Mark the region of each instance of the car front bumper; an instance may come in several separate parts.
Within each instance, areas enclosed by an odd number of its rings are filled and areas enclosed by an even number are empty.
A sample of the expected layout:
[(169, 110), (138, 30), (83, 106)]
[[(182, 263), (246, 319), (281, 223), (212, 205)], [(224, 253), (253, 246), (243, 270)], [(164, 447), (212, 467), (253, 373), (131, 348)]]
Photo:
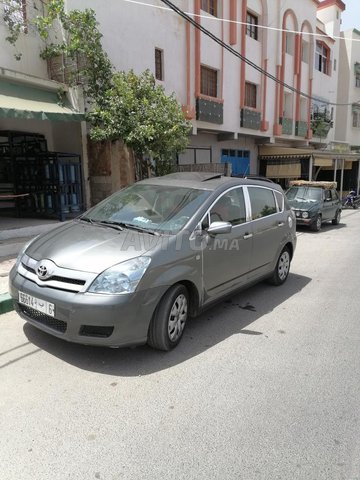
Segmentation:
[[(148, 327), (155, 309), (160, 299), (168, 287), (159, 287), (124, 295), (105, 295), (85, 293), (76, 293), (41, 287), (20, 275), (13, 269), (9, 279), (9, 290), (17, 313), (25, 320), (41, 330), (70, 342), (92, 345), (119, 347), (144, 344), (147, 340)], [(54, 304), (56, 314), (52, 317), (19, 303), (19, 291)]]

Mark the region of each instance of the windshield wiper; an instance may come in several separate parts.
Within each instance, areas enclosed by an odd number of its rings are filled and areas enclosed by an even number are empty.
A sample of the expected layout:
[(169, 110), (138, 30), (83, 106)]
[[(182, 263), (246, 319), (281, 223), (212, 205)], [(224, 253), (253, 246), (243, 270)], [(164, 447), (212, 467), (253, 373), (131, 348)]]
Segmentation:
[(119, 222), (120, 225), (125, 228), (134, 230), (136, 231), (148, 233), (152, 235), (159, 236), (160, 234), (160, 233), (154, 230), (151, 230), (137, 225), (131, 224), (124, 222)]
[(87, 222), (93, 225), (103, 226), (106, 227), (113, 228), (119, 231), (123, 231), (123, 229), (120, 223), (119, 222), (100, 220), (94, 220), (88, 217), (80, 217), (80, 219), (79, 220)]
[(122, 231), (124, 230), (124, 228), (147, 233), (151, 235), (160, 236), (160, 233), (156, 231), (132, 224), (131, 224), (124, 222), (120, 222), (108, 220), (94, 220), (88, 217), (80, 217), (80, 220), (85, 221), (92, 224), (101, 226), (113, 228), (117, 230)]

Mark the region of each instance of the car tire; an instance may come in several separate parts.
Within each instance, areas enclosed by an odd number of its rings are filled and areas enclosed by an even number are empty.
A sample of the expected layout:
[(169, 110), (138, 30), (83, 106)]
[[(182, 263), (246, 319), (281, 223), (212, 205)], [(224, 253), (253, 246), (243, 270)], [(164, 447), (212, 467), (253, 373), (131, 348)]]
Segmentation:
[(322, 222), (322, 218), (321, 214), (318, 214), (315, 219), (315, 221), (311, 224), (310, 229), (317, 232), (321, 230)]
[(175, 347), (181, 340), (185, 327), (188, 316), (189, 304), (189, 293), (185, 286), (181, 284), (177, 284), (170, 288), (163, 297), (156, 308), (149, 327), (148, 336), (148, 344), (153, 348), (161, 350), (168, 351)]
[(335, 217), (332, 221), (333, 226), (334, 225), (338, 225), (340, 223), (341, 215), (341, 210), (337, 210)]
[(276, 286), (282, 285), (286, 280), (289, 274), (291, 261), (291, 256), (290, 251), (288, 247), (284, 247), (284, 248), (281, 252), (277, 261), (276, 266), (272, 275), (269, 279), (269, 283)]

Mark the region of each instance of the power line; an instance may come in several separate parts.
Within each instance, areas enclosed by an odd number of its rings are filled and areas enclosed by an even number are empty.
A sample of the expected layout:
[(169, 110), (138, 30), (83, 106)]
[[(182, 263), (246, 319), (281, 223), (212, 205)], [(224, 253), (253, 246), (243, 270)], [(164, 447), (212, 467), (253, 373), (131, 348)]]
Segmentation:
[(328, 101), (318, 97), (313, 96), (299, 90), (276, 77), (237, 51), (217, 37), (204, 27), (193, 19), (187, 14), (168, 0), (160, 0), (176, 13), (219, 45), (226, 50), (265, 76), (288, 89), (294, 93), (319, 103), (335, 106), (348, 106), (353, 105), (354, 102), (350, 103), (337, 103)]
[[(299, 34), (306, 35), (310, 37), (328, 38), (332, 40), (344, 40), (344, 37), (338, 36), (331, 36), (325, 33), (320, 33), (285, 29), (263, 25), (258, 24), (257, 27), (259, 29), (268, 30), (278, 32), (285, 32), (295, 34)], [(208, 20), (221, 22), (243, 26), (254, 26), (246, 22), (242, 22), (237, 20), (232, 20), (220, 17), (216, 17), (211, 15), (196, 14), (192, 12), (183, 12), (187, 15), (191, 17), (195, 17), (199, 19), (204, 19)], [(125, 2), (134, 4), (142, 6), (145, 6), (161, 10), (170, 11), (173, 9), (144, 2), (137, 0), (122, 0)], [(353, 38), (351, 41), (356, 42), (360, 42), (360, 38), (358, 39)]]

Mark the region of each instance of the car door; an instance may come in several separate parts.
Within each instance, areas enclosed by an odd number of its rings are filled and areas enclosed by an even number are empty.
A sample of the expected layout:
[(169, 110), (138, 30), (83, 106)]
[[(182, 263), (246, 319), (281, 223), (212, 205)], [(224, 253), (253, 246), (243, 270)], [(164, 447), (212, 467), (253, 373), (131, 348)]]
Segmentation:
[[(203, 279), (204, 301), (205, 303), (209, 302), (239, 286), (244, 285), (247, 281), (247, 276), (250, 266), (250, 261), (252, 249), (252, 234), (250, 230), (245, 203), (243, 187), (235, 187), (222, 194), (209, 210), (202, 222), (202, 228), (204, 233), (202, 254), (203, 258)], [(206, 233), (207, 228), (215, 221), (229, 221), (232, 225), (231, 233), (226, 234), (218, 234), (213, 236)]]
[(248, 277), (252, 280), (267, 274), (272, 270), (274, 261), (279, 253), (280, 246), (286, 242), (287, 230), (287, 219), (284, 210), (284, 202), (280, 200), (281, 192), (276, 192), (279, 196), (279, 200), (276, 201), (275, 193), (273, 189), (259, 186), (248, 186), (247, 189), (249, 201), (251, 209), (251, 222), (253, 237), (253, 248), (251, 270)]
[(324, 189), (324, 194), (323, 199), (324, 197), (323, 206), (323, 210), (322, 212), (323, 220), (327, 220), (331, 219), (335, 217), (335, 208), (334, 203), (332, 197), (331, 190), (329, 189)]

